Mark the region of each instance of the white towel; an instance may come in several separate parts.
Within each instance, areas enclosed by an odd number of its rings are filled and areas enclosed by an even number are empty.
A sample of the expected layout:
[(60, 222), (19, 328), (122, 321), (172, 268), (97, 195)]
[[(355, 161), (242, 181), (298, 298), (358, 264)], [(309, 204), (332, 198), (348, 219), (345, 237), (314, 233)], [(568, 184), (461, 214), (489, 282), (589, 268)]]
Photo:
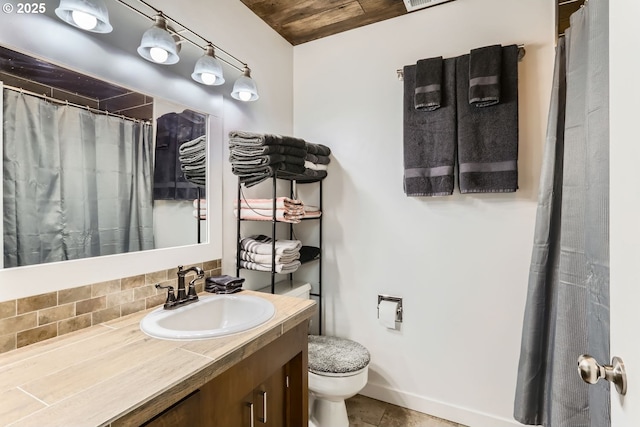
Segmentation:
[[(271, 265), (272, 259), (272, 255), (254, 253), (241, 250), (240, 253), (240, 258), (245, 261), (249, 261), (251, 262)], [(300, 258), (300, 252), (295, 252), (295, 253), (283, 255), (279, 254), (275, 254), (275, 260), (276, 264), (287, 264), (295, 261)]]
[(328, 169), (328, 165), (324, 164), (318, 164), (310, 162), (305, 160), (305, 165), (304, 163), (305, 168), (315, 170), (322, 170), (326, 171)]
[[(301, 264), (300, 261), (296, 261), (286, 264), (276, 264), (275, 269), (275, 273), (289, 274), (295, 272)], [(240, 260), (240, 266), (247, 269), (261, 271), (271, 272), (272, 264), (253, 263), (248, 261)]]
[[(272, 240), (270, 237), (263, 235), (254, 235), (241, 240), (241, 246), (245, 251), (261, 254), (266, 254), (270, 255), (272, 252)], [(302, 246), (302, 242), (298, 240), (277, 240), (275, 244), (275, 250), (276, 254), (285, 255), (290, 255), (299, 251)]]

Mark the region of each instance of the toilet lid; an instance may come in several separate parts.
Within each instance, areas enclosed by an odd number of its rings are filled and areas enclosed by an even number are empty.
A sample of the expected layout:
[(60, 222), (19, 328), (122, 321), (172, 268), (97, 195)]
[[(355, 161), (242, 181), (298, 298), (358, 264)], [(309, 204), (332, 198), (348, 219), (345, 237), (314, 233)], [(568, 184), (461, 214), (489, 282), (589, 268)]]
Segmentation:
[(358, 343), (347, 339), (329, 336), (308, 335), (308, 369), (312, 372), (318, 374), (328, 373), (341, 374), (356, 372), (367, 367), (370, 361), (370, 355), (368, 351), (365, 347)]

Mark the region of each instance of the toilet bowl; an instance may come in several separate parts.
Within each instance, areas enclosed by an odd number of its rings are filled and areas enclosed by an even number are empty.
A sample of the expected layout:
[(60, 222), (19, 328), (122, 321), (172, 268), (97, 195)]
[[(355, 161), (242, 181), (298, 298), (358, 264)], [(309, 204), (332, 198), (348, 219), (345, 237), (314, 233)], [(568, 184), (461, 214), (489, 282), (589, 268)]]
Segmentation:
[(349, 427), (349, 423), (346, 409), (345, 400), (353, 396), (363, 389), (368, 379), (368, 366), (370, 359), (369, 351), (359, 343), (346, 339), (335, 337), (310, 335), (308, 364), (309, 368), (308, 384), (309, 392), (309, 427)]

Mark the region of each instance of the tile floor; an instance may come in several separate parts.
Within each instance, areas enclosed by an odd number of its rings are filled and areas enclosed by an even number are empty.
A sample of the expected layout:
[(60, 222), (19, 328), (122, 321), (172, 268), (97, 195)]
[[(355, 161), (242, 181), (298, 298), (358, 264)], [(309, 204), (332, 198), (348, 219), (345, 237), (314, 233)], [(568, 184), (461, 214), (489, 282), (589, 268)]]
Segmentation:
[(350, 427), (466, 427), (459, 424), (397, 406), (360, 395), (356, 395), (346, 401), (347, 410), (349, 417)]

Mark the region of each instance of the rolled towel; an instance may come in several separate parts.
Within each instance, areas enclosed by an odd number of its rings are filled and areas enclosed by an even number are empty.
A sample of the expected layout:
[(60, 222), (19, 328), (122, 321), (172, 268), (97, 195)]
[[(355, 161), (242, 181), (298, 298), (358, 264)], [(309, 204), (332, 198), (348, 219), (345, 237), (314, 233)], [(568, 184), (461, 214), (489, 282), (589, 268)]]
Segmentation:
[(316, 170), (321, 170), (325, 171), (328, 169), (328, 165), (324, 164), (317, 164), (307, 161), (305, 161), (304, 166), (309, 169)]
[(307, 152), (312, 154), (326, 156), (330, 156), (331, 152), (330, 148), (322, 144), (315, 143), (311, 143), (307, 142), (306, 145)]
[(329, 164), (330, 162), (330, 157), (326, 156), (307, 153), (305, 157), (305, 160), (316, 164)]
[(193, 200), (193, 206), (194, 208), (198, 208), (198, 202), (201, 210), (206, 209), (207, 203), (206, 204), (206, 199), (204, 199), (200, 198), (202, 199), (197, 199)]
[(477, 108), (466, 102), (468, 90), (469, 55), (464, 55), (457, 58), (457, 68), (458, 101), (457, 105), (458, 125), (458, 159), (459, 185), (461, 193), (478, 193), (515, 192), (518, 187), (518, 173), (517, 169), (518, 149), (518, 46), (513, 45), (502, 48), (501, 93), (501, 102), (489, 108)]
[(500, 103), (500, 84), (502, 64), (502, 45), (492, 45), (471, 50), (469, 57), (469, 88), (468, 92), (469, 100), (469, 104), (479, 107), (484, 107), (494, 105)]
[[(255, 235), (242, 239), (240, 243), (242, 248), (247, 251), (262, 254), (272, 254), (272, 240), (270, 237), (263, 235)], [(292, 254), (299, 251), (299, 250), (302, 245), (300, 240), (277, 240), (275, 244), (275, 253), (281, 255)]]
[(300, 262), (302, 263), (321, 258), (320, 257), (320, 248), (311, 246), (302, 246), (300, 250)]
[(441, 107), (441, 90), (442, 82), (443, 60), (442, 56), (431, 58), (418, 60), (416, 64), (415, 87), (414, 101), (415, 109), (426, 111), (433, 111)]

